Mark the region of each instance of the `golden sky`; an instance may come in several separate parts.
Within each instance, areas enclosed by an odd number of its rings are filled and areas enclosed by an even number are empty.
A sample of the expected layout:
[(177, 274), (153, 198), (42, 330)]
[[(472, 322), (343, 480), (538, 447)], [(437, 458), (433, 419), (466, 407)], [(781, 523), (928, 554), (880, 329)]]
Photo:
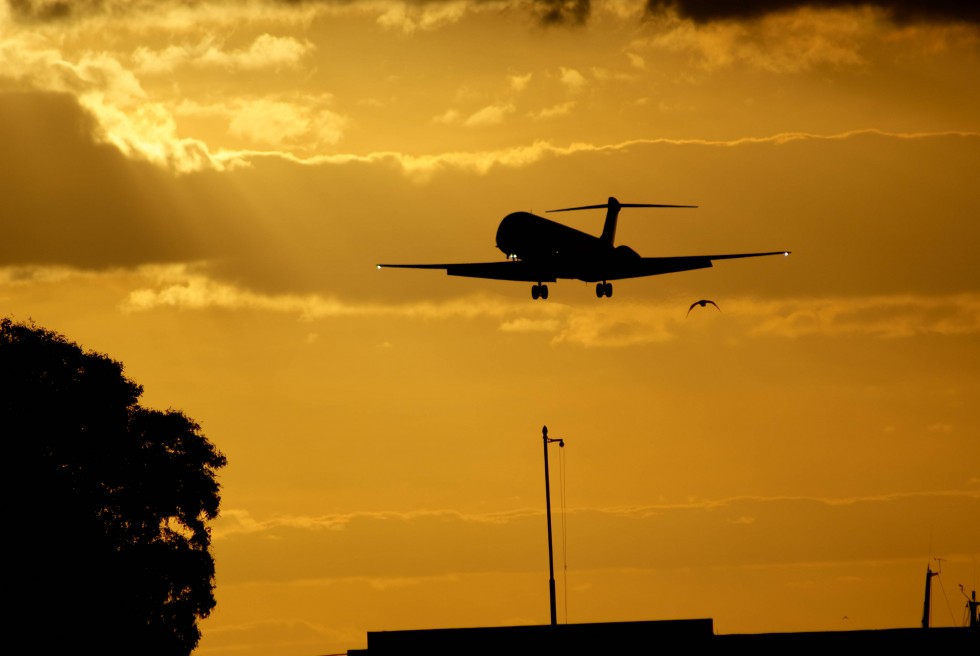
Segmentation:
[[(184, 410), (230, 460), (221, 474), (222, 512), (214, 527), (218, 607), (203, 623), (199, 656), (311, 656), (365, 647), (367, 631), (547, 623), (550, 619), (541, 426), (566, 444), (550, 447), (560, 623), (712, 618), (718, 633), (915, 627), (921, 622), (926, 566), (943, 570), (933, 589), (933, 626), (961, 625), (966, 592), (980, 588), (980, 193), (980, 15), (948, 3), (776, 2), (744, 16), (716, 14), (712, 2), (574, 1), (94, 1), (11, 0), (0, 5), (0, 314), (43, 326), (122, 362), (152, 408)], [(616, 297), (599, 300), (585, 282), (559, 281), (546, 301), (531, 301), (529, 284), (448, 277), (437, 271), (375, 270), (378, 262), (466, 262), (504, 259), (493, 242), (498, 221), (507, 213), (602, 203), (611, 195), (629, 203), (694, 204), (697, 210), (623, 210), (616, 239), (646, 256), (792, 250), (792, 257), (721, 261), (712, 269), (616, 282)], [(557, 215), (592, 235), (601, 232), (602, 211)], [(718, 304), (690, 312), (700, 297)]]

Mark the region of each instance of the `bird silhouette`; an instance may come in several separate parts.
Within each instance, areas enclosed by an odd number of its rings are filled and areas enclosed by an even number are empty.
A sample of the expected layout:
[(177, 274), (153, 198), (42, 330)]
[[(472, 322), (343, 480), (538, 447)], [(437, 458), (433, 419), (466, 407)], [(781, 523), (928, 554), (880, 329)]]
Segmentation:
[(720, 309), (714, 301), (707, 299), (701, 299), (691, 304), (689, 308), (686, 316), (690, 314), (690, 311), (694, 309), (697, 306), (705, 307), (708, 303), (714, 306), (720, 311)]

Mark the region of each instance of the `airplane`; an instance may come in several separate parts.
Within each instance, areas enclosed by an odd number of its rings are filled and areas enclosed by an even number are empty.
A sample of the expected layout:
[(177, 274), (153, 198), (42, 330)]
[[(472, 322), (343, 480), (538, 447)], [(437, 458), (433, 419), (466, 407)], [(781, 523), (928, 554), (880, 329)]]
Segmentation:
[(496, 233), (496, 245), (507, 257), (505, 261), (438, 264), (378, 264), (376, 268), (444, 269), (448, 275), (500, 280), (532, 282), (531, 299), (547, 299), (549, 294), (548, 284), (561, 279), (574, 279), (596, 284), (595, 291), (598, 298), (611, 297), (613, 292), (611, 281), (712, 267), (715, 260), (781, 255), (788, 256), (788, 251), (666, 257), (643, 257), (626, 245), (614, 246), (614, 237), (621, 208), (696, 208), (696, 205), (678, 205), (623, 203), (610, 196), (607, 203), (550, 210), (546, 212), (560, 212), (599, 209), (607, 209), (602, 235), (597, 237), (546, 218), (522, 211), (510, 213), (501, 220)]

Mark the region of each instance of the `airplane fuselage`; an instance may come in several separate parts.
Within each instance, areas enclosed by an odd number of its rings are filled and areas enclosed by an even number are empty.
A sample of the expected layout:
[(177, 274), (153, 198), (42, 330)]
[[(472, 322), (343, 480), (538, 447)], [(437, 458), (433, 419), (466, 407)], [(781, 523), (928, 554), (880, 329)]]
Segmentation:
[(556, 278), (579, 279), (588, 282), (594, 282), (617, 278), (616, 271), (640, 256), (628, 246), (615, 247), (601, 238), (527, 212), (515, 212), (505, 216), (499, 225), (496, 235), (496, 245), (508, 258), (520, 260), (529, 265), (541, 267), (541, 280), (552, 280)]

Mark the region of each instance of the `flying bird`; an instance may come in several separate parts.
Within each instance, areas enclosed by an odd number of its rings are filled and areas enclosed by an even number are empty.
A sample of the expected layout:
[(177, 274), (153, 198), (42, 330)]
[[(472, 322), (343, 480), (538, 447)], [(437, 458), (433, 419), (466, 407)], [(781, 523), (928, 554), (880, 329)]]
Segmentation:
[(714, 306), (720, 311), (720, 309), (714, 301), (707, 299), (701, 299), (691, 304), (688, 310), (687, 315), (689, 315), (691, 310), (692, 310), (697, 306), (705, 307), (708, 303)]

